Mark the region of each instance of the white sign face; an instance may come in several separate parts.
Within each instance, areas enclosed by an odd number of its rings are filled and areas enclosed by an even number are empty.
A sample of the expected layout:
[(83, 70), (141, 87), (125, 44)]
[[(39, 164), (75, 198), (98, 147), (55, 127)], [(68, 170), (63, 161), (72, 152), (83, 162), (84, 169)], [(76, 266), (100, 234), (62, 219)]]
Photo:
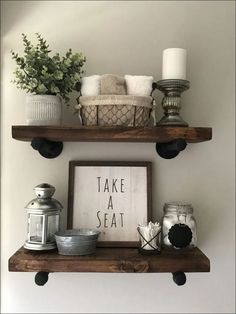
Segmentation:
[(72, 228), (96, 228), (100, 231), (99, 242), (139, 242), (139, 237), (137, 227), (139, 223), (143, 224), (148, 222), (148, 193), (147, 184), (148, 186), (147, 166), (118, 166), (114, 163), (112, 166), (100, 165), (99, 166), (93, 165), (78, 165), (74, 167), (73, 209)]

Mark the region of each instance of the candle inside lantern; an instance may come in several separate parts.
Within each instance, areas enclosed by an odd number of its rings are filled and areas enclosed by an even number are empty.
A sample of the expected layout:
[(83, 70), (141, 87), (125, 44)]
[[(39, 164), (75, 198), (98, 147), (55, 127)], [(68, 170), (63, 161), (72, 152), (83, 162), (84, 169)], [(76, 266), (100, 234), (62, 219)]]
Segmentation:
[(162, 79), (181, 79), (186, 80), (186, 66), (187, 52), (185, 49), (179, 48), (168, 48), (163, 51), (162, 73)]

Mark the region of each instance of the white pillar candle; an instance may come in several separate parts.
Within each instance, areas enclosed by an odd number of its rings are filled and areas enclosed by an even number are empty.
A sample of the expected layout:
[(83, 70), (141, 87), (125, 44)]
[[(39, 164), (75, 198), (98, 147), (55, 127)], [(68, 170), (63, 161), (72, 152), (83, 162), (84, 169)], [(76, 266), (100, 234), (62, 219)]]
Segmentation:
[(163, 51), (162, 73), (162, 79), (181, 79), (185, 80), (186, 78), (186, 61), (187, 53), (185, 49), (179, 48), (168, 48)]

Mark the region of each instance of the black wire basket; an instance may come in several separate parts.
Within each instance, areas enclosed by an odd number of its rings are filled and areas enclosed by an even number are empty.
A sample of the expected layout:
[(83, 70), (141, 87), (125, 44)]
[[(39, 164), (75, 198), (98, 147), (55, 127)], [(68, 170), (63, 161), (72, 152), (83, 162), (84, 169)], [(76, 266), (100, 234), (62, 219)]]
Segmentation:
[[(145, 238), (141, 232), (139, 227), (137, 227), (138, 232), (140, 236), (141, 242), (141, 243), (143, 242), (144, 243), (140, 245), (139, 249), (138, 249), (140, 254), (147, 255), (153, 255), (160, 254), (161, 250), (161, 230), (154, 236), (148, 240)], [(155, 245), (153, 245), (153, 242), (155, 242)], [(149, 246), (149, 250), (148, 248)]]

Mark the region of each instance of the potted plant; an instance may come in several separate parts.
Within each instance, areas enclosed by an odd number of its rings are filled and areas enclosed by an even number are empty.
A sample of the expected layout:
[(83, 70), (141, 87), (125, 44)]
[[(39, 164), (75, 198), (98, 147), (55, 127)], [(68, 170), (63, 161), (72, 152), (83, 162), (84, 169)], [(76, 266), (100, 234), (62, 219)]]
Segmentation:
[(65, 55), (61, 57), (58, 52), (52, 56), (50, 54), (49, 46), (46, 41), (40, 34), (36, 33), (37, 39), (37, 44), (33, 45), (27, 38), (26, 34), (22, 34), (24, 49), (24, 56), (22, 57), (13, 51), (11, 49), (12, 59), (15, 60), (18, 67), (14, 73), (16, 78), (12, 81), (17, 87), (24, 90), (28, 93), (26, 103), (26, 119), (28, 124), (41, 125), (57, 125), (61, 123), (62, 101), (63, 99), (67, 105), (69, 101), (68, 93), (78, 89), (83, 72), (82, 68), (86, 60), (82, 53), (77, 53), (73, 54), (71, 49), (68, 50)]

